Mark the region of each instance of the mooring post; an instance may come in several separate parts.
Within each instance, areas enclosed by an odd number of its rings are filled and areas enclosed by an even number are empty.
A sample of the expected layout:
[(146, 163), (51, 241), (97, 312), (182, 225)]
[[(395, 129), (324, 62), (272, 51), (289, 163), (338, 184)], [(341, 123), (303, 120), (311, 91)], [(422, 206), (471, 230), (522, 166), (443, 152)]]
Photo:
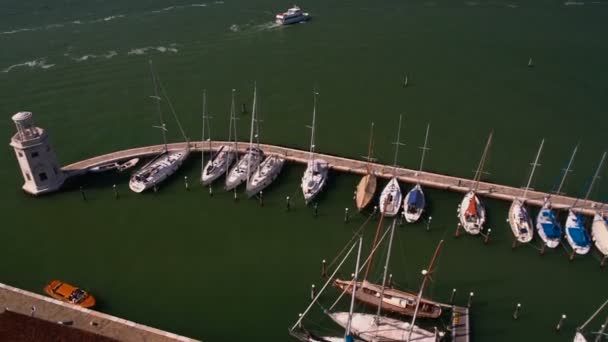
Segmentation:
[(322, 278), (326, 278), (327, 276), (326, 264), (326, 260), (324, 258), (322, 261), (321, 276)]
[(512, 245), (512, 249), (514, 249), (518, 246), (518, 242), (517, 239), (514, 239)]
[(209, 186), (209, 196), (212, 197), (213, 195), (213, 189), (211, 183)]
[(263, 195), (263, 191), (260, 191), (259, 194), (259, 203), (262, 208), (264, 205)]
[(604, 267), (605, 266), (605, 262), (608, 257), (608, 256), (604, 256), (601, 261), (600, 266), (600, 267)]
[(474, 292), (470, 292), (467, 304), (467, 307), (470, 308), (472, 304), (472, 299), (474, 295)]
[(313, 214), (315, 218), (318, 216), (318, 206), (317, 202), (314, 202), (313, 207)]
[(235, 187), (233, 192), (234, 196), (234, 200), (235, 202), (238, 201), (238, 197), (236, 187)]
[(353, 200), (356, 200), (357, 191), (355, 189), (353, 195)]
[(315, 286), (313, 283), (311, 286), (311, 300), (313, 300), (316, 296), (316, 291)]
[(80, 186), (80, 192), (83, 200), (85, 201), (87, 200), (86, 195), (82, 186)]
[(570, 252), (569, 261), (573, 261), (575, 256), (575, 253), (574, 248), (571, 253)]
[(375, 214), (377, 212), (378, 208), (378, 206), (374, 206), (373, 209), (372, 215), (373, 214)]
[(346, 223), (350, 222), (349, 221), (349, 208), (345, 208), (344, 221)]
[(430, 231), (430, 224), (432, 220), (432, 216), (429, 216), (427, 221), (426, 228), (427, 231)]
[(290, 211), (290, 196), (286, 196), (286, 210), (289, 211)]
[(487, 244), (488, 244), (491, 231), (491, 230), (489, 227), (486, 234), (484, 237), (484, 243)]
[(184, 183), (186, 191), (188, 191), (189, 190), (188, 177), (186, 176), (184, 176)]
[(457, 226), (455, 234), (455, 238), (458, 238), (460, 234), (461, 223), (458, 223)]
[(247, 112), (246, 104), (244, 103), (242, 103), (242, 114), (246, 114)]
[(556, 331), (560, 331), (561, 328), (564, 322), (567, 317), (565, 314), (561, 314), (563, 315), (561, 316), (559, 321), (556, 327)]
[(302, 329), (302, 322), (301, 324), (302, 313), (300, 313), (298, 314), (299, 320), (298, 328), (301, 329)]
[(115, 199), (118, 199), (119, 197), (119, 196), (116, 184), (113, 184), (113, 191)]
[(388, 281), (386, 286), (389, 288), (392, 288), (392, 280), (393, 276), (394, 275), (390, 274), (389, 275)]
[(155, 184), (154, 183), (153, 190), (155, 193), (158, 192), (158, 186)]
[(546, 248), (546, 244), (543, 243), (541, 248), (540, 253), (541, 256), (545, 254)]
[(449, 303), (452, 304), (454, 303), (455, 295), (457, 290), (455, 289), (457, 288), (453, 288), (450, 298)]
[(519, 312), (521, 308), (521, 303), (517, 303), (517, 304), (514, 311), (513, 315), (513, 319), (517, 320), (518, 318)]

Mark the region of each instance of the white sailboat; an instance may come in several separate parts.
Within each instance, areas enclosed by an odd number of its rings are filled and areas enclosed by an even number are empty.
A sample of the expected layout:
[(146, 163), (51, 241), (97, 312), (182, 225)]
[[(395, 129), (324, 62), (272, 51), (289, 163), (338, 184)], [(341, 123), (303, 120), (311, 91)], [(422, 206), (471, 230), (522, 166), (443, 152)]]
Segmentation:
[(608, 256), (608, 213), (597, 212), (594, 216), (593, 220), (592, 229), (592, 239), (596, 247), (604, 256)]
[[(548, 248), (556, 248), (560, 243), (562, 235), (562, 228), (555, 216), (555, 214), (552, 208), (550, 197), (546, 197), (543, 205), (537, 216), (536, 226), (538, 234)], [(560, 194), (567, 176), (571, 170), (572, 163), (576, 154), (578, 146), (577, 145), (574, 149), (555, 194)]]
[[(586, 334), (584, 331), (586, 327), (601, 311), (608, 303), (607, 299), (590, 317), (585, 323), (576, 329), (576, 333), (573, 342), (587, 342), (591, 340), (586, 338)], [(587, 335), (596, 334), (595, 342), (601, 342), (604, 338), (608, 336), (605, 332), (608, 325), (608, 316), (602, 326), (601, 326), (599, 331)]]
[(188, 141), (170, 101), (160, 82), (157, 82), (157, 77), (154, 71), (151, 60), (150, 67), (154, 86), (155, 96), (153, 97), (157, 102), (157, 108), (159, 116), (160, 126), (158, 126), (162, 131), (164, 143), (164, 150), (157, 156), (132, 175), (129, 182), (129, 188), (136, 193), (140, 193), (148, 189), (156, 186), (174, 173), (182, 165), (184, 160), (188, 157), (190, 152), (188, 142), (185, 149), (177, 151), (169, 151), (167, 147), (166, 131), (167, 131), (163, 118), (160, 100), (162, 100), (158, 93), (159, 84), (161, 90), (178, 125), (185, 140)]
[[(581, 213), (576, 213), (574, 210), (578, 201), (578, 199), (573, 206), (569, 210), (568, 217), (566, 223), (566, 239), (573, 250), (576, 254), (583, 255), (587, 254), (591, 248), (591, 239), (584, 224), (584, 219)], [(583, 202), (588, 200), (596, 181), (598, 178), (607, 154), (608, 153), (604, 152), (583, 200)]]
[(325, 160), (315, 158), (315, 133), (316, 113), (317, 93), (314, 91), (313, 117), (311, 131), (311, 138), (308, 164), (301, 181), (301, 186), (306, 204), (310, 203), (320, 192), (324, 187), (326, 183), (328, 175), (329, 165)]
[(486, 220), (486, 214), (485, 207), (476, 194), (479, 185), (480, 179), (484, 171), (484, 167), (493, 136), (493, 132), (491, 132), (486, 143), (481, 159), (475, 174), (474, 184), (463, 198), (458, 209), (458, 215), (460, 224), (466, 232), (472, 235), (478, 235), (482, 230)]
[[(252, 114), (250, 133), (250, 139), (249, 146), (246, 151), (246, 152), (227, 174), (225, 188), (228, 191), (232, 190), (244, 182), (247, 181), (251, 174), (258, 166), (263, 156), (263, 152), (258, 147), (254, 147), (253, 142), (253, 138), (255, 119), (255, 110)], [(254, 99), (256, 95), (256, 90), (254, 87)], [(236, 132), (235, 134), (235, 141), (236, 139)]]
[[(426, 205), (424, 193), (421, 186), (419, 182), (407, 193), (404, 202), (404, 209), (403, 213), (404, 217), (407, 222), (412, 223), (418, 221), (422, 215)], [(424, 146), (422, 148), (422, 153), (420, 166), (419, 171), (420, 173), (422, 171), (424, 159), (427, 148), (428, 135), (430, 127), (429, 123), (426, 130)]]
[(541, 143), (535, 159), (532, 165), (532, 169), (527, 184), (521, 197), (517, 198), (513, 201), (509, 210), (508, 219), (511, 229), (517, 241), (521, 243), (527, 243), (532, 240), (534, 231), (533, 228), (532, 221), (525, 204), (526, 196), (530, 186), (544, 144), (544, 138)]
[(399, 145), (401, 145), (400, 140), (400, 134), (402, 118), (400, 114), (399, 121), (397, 140), (395, 143), (395, 153), (393, 169), (393, 177), (381, 192), (379, 203), (379, 208), (383, 216), (392, 217), (396, 216), (400, 209), (402, 201), (402, 194), (396, 175), (397, 162)]
[[(205, 186), (209, 185), (218, 178), (225, 174), (235, 159), (235, 155), (230, 145), (222, 145), (214, 153), (212, 150), (210, 128), (209, 116), (206, 111), (206, 90), (203, 95), (203, 117), (202, 140), (203, 142), (207, 141), (209, 145), (208, 146), (209, 153), (211, 154), (210, 158), (206, 165), (204, 157), (205, 151), (201, 151), (201, 184)], [(233, 95), (230, 120), (229, 137), (229, 141), (231, 141), (232, 133), (232, 127), (234, 116), (234, 88), (233, 90)], [(207, 140), (205, 138), (205, 132), (207, 132)], [(207, 131), (205, 131), (205, 124), (207, 127)]]
[[(246, 190), (248, 197), (251, 197), (259, 193), (273, 182), (277, 178), (281, 171), (285, 161), (285, 159), (278, 155), (270, 155), (264, 159), (264, 161), (258, 164), (249, 178), (247, 179)], [(253, 109), (253, 115), (257, 117), (257, 91), (254, 92)], [(259, 118), (256, 122), (256, 131), (255, 135), (257, 144), (257, 149), (260, 150), (259, 145)], [(250, 165), (248, 166), (251, 168), (254, 166)]]

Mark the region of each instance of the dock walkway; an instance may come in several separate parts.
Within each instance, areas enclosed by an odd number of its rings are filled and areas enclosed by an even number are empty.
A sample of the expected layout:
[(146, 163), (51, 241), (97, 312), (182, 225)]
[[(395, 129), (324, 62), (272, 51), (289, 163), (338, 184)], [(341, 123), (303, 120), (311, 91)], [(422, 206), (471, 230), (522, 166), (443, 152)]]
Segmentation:
[(469, 342), (470, 330), (469, 309), (466, 307), (453, 306), (452, 313), (452, 322), (451, 326), (452, 336), (452, 342)]
[[(424, 186), (434, 188), (465, 193), (469, 191), (474, 184), (474, 180), (435, 173), (415, 170), (399, 167), (396, 171), (397, 177), (400, 181), (410, 183), (419, 183)], [(163, 150), (164, 145), (155, 145), (114, 152), (91, 158), (68, 165), (61, 169), (69, 176), (85, 173), (89, 168), (107, 163), (120, 161), (132, 158), (152, 156), (159, 153)], [(592, 201), (582, 201), (572, 197), (547, 193), (533, 190), (528, 190), (526, 202), (533, 205), (542, 206), (546, 197), (551, 196), (552, 205), (556, 209), (566, 209), (571, 207), (576, 203), (576, 211), (592, 216), (602, 203)], [(350, 159), (327, 154), (315, 153), (315, 157), (327, 161), (331, 169), (339, 171), (363, 175), (367, 172), (367, 162), (360, 160)], [(503, 200), (512, 201), (523, 194), (523, 189), (515, 187), (480, 181), (477, 193), (481, 196)], [(267, 154), (275, 154), (283, 156), (286, 160), (301, 163), (307, 163), (309, 152), (280, 146), (265, 144), (260, 144), (260, 148)], [(191, 151), (205, 151), (216, 150), (222, 145), (229, 144), (225, 141), (203, 142), (190, 142)], [(393, 166), (372, 163), (371, 167), (376, 176), (388, 179), (392, 177)], [(186, 146), (186, 142), (168, 144), (168, 150), (173, 151), (183, 150)], [(238, 146), (240, 152), (244, 152), (249, 144), (241, 142)]]

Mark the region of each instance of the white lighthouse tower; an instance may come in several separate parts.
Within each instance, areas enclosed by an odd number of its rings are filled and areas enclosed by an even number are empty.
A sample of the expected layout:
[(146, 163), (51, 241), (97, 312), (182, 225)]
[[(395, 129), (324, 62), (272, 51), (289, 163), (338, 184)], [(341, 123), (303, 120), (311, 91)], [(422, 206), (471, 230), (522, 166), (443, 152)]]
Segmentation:
[(18, 112), (11, 117), (17, 127), (17, 133), (12, 136), (10, 144), (14, 149), (25, 182), (22, 188), (27, 192), (31, 194), (36, 195), (55, 191), (62, 185), (65, 179), (65, 175), (60, 168), (55, 154), (50, 144), (47, 134), (44, 129), (34, 126), (33, 121), (33, 116), (31, 112)]

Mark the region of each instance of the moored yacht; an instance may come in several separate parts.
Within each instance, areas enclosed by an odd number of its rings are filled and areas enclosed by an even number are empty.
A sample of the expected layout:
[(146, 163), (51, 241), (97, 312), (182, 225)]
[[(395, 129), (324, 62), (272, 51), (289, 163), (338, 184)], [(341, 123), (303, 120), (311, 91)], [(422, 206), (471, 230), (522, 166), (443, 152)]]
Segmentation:
[(425, 196), (420, 184), (416, 184), (407, 194), (405, 198), (404, 205), (404, 210), (403, 215), (407, 222), (412, 223), (417, 221), (421, 216), (424, 210), (425, 206)]
[(246, 192), (249, 197), (253, 196), (261, 191), (273, 182), (278, 176), (284, 164), (285, 159), (277, 155), (271, 155), (266, 158), (258, 167), (252, 175), (247, 185)]
[(464, 197), (460, 205), (459, 212), (458, 210), (460, 223), (467, 233), (474, 235), (478, 235), (483, 228), (486, 218), (486, 212), (483, 204), (474, 191), (469, 191)]
[(228, 191), (232, 190), (247, 180), (248, 177), (255, 171), (263, 157), (263, 152), (259, 149), (255, 147), (251, 147), (253, 148), (248, 148), (246, 152), (237, 163), (230, 171), (227, 175), (226, 179), (225, 188)]
[(588, 234), (584, 226), (582, 214), (576, 213), (570, 208), (567, 219), (565, 227), (566, 239), (573, 250), (576, 254), (583, 255), (587, 254), (589, 251), (591, 246), (591, 242)]
[(399, 145), (401, 145), (400, 140), (401, 122), (402, 124), (402, 117), (400, 114), (399, 119), (397, 139), (395, 143), (395, 152), (392, 177), (388, 184), (384, 188), (381, 193), (379, 201), (379, 207), (381, 214), (387, 217), (392, 217), (396, 216), (400, 209), (402, 202), (402, 194), (396, 174)]
[(174, 173), (183, 163), (183, 161), (189, 156), (189, 151), (187, 148), (183, 150), (172, 152), (165, 152), (154, 159), (131, 176), (129, 183), (129, 188), (136, 193), (140, 193), (159, 184)]
[(287, 25), (306, 21), (310, 19), (310, 15), (302, 11), (298, 6), (294, 5), (293, 7), (288, 9), (286, 12), (280, 13), (275, 16), (276, 23), (282, 25)]
[(317, 91), (314, 92), (313, 111), (313, 117), (311, 129), (311, 136), (309, 158), (306, 169), (301, 181), (301, 186), (306, 205), (313, 200), (323, 188), (325, 186), (328, 175), (329, 165), (325, 160), (315, 158), (315, 145), (314, 141), (315, 137), (316, 110), (317, 98)]
[(227, 171), (232, 164), (234, 160), (235, 154), (231, 146), (225, 145), (221, 145), (218, 150), (213, 153), (210, 159), (207, 163), (203, 169), (201, 176), (201, 182), (203, 186), (209, 185), (215, 180), (227, 172)]
[(533, 230), (532, 221), (529, 215), (524, 201), (520, 199), (515, 199), (512, 203), (509, 210), (509, 223), (512, 231), (518, 242), (523, 243), (527, 243), (531, 241), (533, 237)]
[(539, 235), (547, 247), (551, 248), (555, 248), (559, 245), (561, 238), (562, 230), (555, 216), (551, 207), (551, 202), (546, 198), (542, 207), (537, 216), (536, 227)]
[(592, 231), (592, 238), (596, 247), (604, 256), (608, 256), (608, 215), (601, 213), (596, 213), (593, 218)]

